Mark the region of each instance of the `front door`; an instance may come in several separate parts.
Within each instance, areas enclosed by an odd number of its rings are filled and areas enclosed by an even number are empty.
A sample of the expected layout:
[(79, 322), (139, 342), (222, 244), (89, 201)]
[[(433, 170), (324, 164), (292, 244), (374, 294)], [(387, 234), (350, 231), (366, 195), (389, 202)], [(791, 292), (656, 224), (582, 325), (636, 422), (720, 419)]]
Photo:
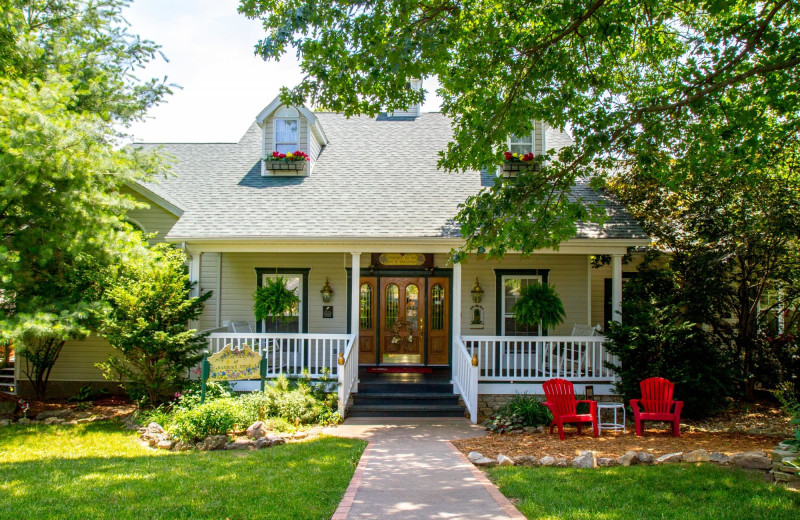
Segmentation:
[(359, 358), (361, 364), (422, 364), (445, 365), (449, 362), (449, 279), (441, 277), (360, 277)]
[(381, 351), (380, 362), (386, 364), (420, 364), (424, 363), (423, 351), (424, 347), (425, 319), (424, 278), (391, 277), (381, 279), (380, 287), (381, 303), (380, 335), (381, 341)]

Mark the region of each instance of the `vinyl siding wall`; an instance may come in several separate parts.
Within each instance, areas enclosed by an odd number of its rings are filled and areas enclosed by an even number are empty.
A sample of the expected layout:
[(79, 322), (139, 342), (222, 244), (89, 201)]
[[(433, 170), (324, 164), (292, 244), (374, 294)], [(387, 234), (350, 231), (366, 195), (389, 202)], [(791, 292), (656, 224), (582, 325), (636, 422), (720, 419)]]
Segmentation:
[(149, 242), (154, 243), (163, 242), (167, 233), (174, 225), (177, 221), (178, 217), (144, 198), (131, 190), (123, 190), (123, 193), (133, 196), (137, 201), (147, 204), (149, 208), (135, 209), (128, 212), (129, 219), (141, 227), (143, 232), (147, 234), (156, 232), (156, 236)]
[[(586, 255), (535, 255), (527, 257), (509, 254), (500, 261), (487, 259), (471, 254), (462, 265), (462, 302), (461, 331), (463, 335), (500, 335), (497, 325), (497, 306), (498, 296), (496, 286), (497, 279), (495, 269), (531, 270), (542, 269), (549, 269), (548, 284), (555, 288), (563, 303), (566, 314), (565, 321), (553, 330), (548, 331), (550, 335), (569, 335), (574, 324), (587, 325), (588, 311), (587, 301), (589, 280)], [(470, 329), (472, 314), (471, 310), (474, 305), (471, 294), (476, 278), (485, 292), (481, 303), (484, 313), (484, 329)]]
[[(233, 321), (254, 322), (252, 307), (252, 295), (257, 286), (256, 268), (287, 268), (310, 269), (308, 277), (308, 331), (312, 333), (345, 333), (347, 329), (347, 270), (351, 264), (350, 253), (290, 254), (246, 253), (206, 253), (201, 256), (201, 273), (200, 286), (202, 291), (213, 291), (197, 324), (199, 331), (226, 325)], [(603, 309), (603, 279), (611, 276), (610, 266), (589, 270), (587, 255), (548, 254), (530, 256), (508, 255), (501, 261), (470, 255), (462, 265), (462, 300), (461, 333), (465, 335), (499, 335), (496, 325), (497, 311), (496, 269), (532, 270), (549, 268), (548, 283), (554, 287), (563, 301), (566, 312), (565, 322), (548, 333), (552, 335), (569, 335), (574, 324), (582, 325), (602, 323)], [(68, 381), (99, 381), (103, 378), (93, 364), (104, 360), (112, 350), (102, 339), (94, 337), (84, 341), (67, 343), (50, 379)], [(477, 277), (485, 294), (481, 303), (484, 313), (484, 329), (470, 329), (472, 310), (471, 290)], [(322, 318), (323, 304), (319, 293), (327, 276), (334, 291), (333, 299), (328, 305), (334, 306), (334, 318)], [(453, 268), (443, 253), (434, 256), (434, 265), (439, 268)], [(361, 259), (361, 266), (370, 266), (371, 255), (365, 252)], [(588, 318), (588, 290), (591, 283), (591, 322)], [(632, 265), (625, 265), (624, 271), (636, 270)]]

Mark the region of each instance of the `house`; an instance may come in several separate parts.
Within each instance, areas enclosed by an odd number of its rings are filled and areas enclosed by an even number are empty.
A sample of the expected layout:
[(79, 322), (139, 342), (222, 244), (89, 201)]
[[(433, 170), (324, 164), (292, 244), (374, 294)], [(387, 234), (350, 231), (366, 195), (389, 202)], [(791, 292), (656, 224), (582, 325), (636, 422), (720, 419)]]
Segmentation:
[[(448, 254), (462, 243), (454, 216), (467, 197), (494, 183), (501, 171), (447, 173), (437, 169), (438, 154), (452, 137), (449, 120), (440, 113), (421, 113), (419, 107), (375, 118), (356, 117), (285, 106), (277, 98), (258, 114), (254, 123), (237, 143), (150, 145), (173, 157), (172, 174), (161, 182), (131, 185), (131, 194), (151, 207), (130, 212), (129, 220), (146, 232), (185, 249), (190, 257), (190, 273), (200, 291), (214, 291), (195, 327), (210, 332), (209, 349), (248, 344), (268, 353), (271, 373), (308, 371), (316, 378), (327, 368), (339, 377), (341, 398), (346, 404), (376, 372), (432, 372), (443, 377), (450, 398), (457, 394), (471, 416), (516, 392), (541, 393), (541, 382), (553, 376), (573, 380), (579, 393), (591, 384), (595, 394), (612, 394), (613, 374), (603, 363), (610, 360), (601, 335), (592, 335), (592, 327), (620, 314), (623, 271), (621, 258), (632, 247), (648, 244), (648, 236), (619, 204), (580, 181), (573, 193), (589, 201), (604, 201), (610, 217), (604, 225), (581, 224), (575, 237), (554, 250), (539, 251), (527, 257), (512, 253), (497, 261), (473, 253), (458, 265), (450, 262)], [(94, 366), (111, 351), (101, 338), (67, 344), (50, 377), (53, 392), (70, 393), (86, 382), (100, 383), (103, 377)], [(564, 324), (548, 332), (518, 325), (510, 311), (521, 287), (536, 280), (556, 287), (567, 311)], [(252, 294), (268, 277), (283, 276), (302, 300), (285, 323), (253, 323)], [(530, 136), (514, 137), (513, 151), (536, 153), (570, 143), (570, 135), (537, 122)], [(300, 150), (310, 159), (291, 164), (268, 160), (274, 151), (285, 153)], [(392, 381), (371, 403), (378, 412), (395, 387)], [(592, 269), (593, 255), (611, 255), (611, 266)]]

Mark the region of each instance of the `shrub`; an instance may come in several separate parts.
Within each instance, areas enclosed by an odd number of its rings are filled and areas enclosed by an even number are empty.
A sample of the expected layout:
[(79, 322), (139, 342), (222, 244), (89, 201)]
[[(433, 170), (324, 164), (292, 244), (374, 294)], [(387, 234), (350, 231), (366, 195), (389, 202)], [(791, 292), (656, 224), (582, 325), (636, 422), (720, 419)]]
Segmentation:
[(120, 380), (131, 398), (136, 402), (154, 405), (164, 401), (184, 385), (186, 372), (201, 359), (199, 352), (205, 345), (205, 336), (185, 327), (188, 321), (197, 319), (211, 293), (206, 291), (199, 297), (191, 296), (192, 286), (185, 265), (186, 257), (183, 251), (160, 243), (149, 254), (130, 258), (110, 283), (106, 293), (109, 310), (103, 321), (102, 334), (119, 354), (110, 356), (105, 363), (97, 364), (107, 379)]
[(792, 417), (791, 424), (794, 425), (794, 438), (788, 441), (790, 443), (796, 446), (800, 447), (800, 403), (797, 398), (797, 394), (793, 384), (786, 382), (781, 385), (778, 389), (773, 392), (778, 399), (784, 411)]
[(169, 431), (175, 438), (186, 441), (195, 441), (211, 435), (221, 435), (237, 429), (247, 428), (249, 417), (242, 413), (242, 408), (239, 404), (238, 398), (222, 398), (207, 402), (191, 409), (178, 410), (173, 416)]
[(610, 341), (605, 344), (608, 352), (617, 356), (620, 366), (609, 365), (620, 377), (615, 389), (627, 400), (640, 397), (640, 380), (656, 376), (666, 378), (675, 384), (674, 398), (685, 402), (684, 416), (702, 417), (714, 413), (724, 406), (731, 390), (731, 372), (721, 347), (710, 333), (689, 319), (679, 285), (674, 274), (669, 268), (655, 265), (650, 258), (639, 266), (639, 276), (626, 283), (622, 323), (612, 323), (606, 334)]
[(515, 430), (519, 430), (524, 427), (522, 418), (517, 415), (506, 415), (501, 413), (497, 413), (488, 419), (484, 424), (488, 431), (499, 434), (508, 433)]
[[(176, 393), (177, 398), (175, 408), (188, 409), (194, 408), (200, 405), (202, 396), (201, 381), (195, 380), (188, 383), (181, 392)], [(219, 382), (217, 381), (207, 381), (206, 388), (205, 402), (207, 402), (222, 398), (229, 398), (235, 395), (226, 381)]]
[(518, 416), (521, 420), (524, 427), (536, 427), (549, 425), (553, 419), (552, 414), (548, 408), (542, 404), (542, 398), (524, 393), (522, 394), (515, 394), (510, 401), (498, 410), (498, 415), (509, 416)]
[(174, 409), (166, 405), (162, 404), (157, 407), (148, 409), (139, 409), (137, 412), (136, 421), (140, 424), (146, 425), (152, 422), (159, 424), (163, 428), (168, 430), (173, 422), (174, 413)]

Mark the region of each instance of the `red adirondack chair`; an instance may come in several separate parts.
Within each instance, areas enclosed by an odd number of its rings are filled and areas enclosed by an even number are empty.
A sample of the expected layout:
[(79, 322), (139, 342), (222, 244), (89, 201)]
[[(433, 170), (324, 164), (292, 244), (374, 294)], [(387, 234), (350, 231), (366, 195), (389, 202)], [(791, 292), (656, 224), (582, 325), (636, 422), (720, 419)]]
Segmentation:
[[(563, 423), (576, 423), (578, 433), (581, 434), (581, 423), (592, 423), (594, 437), (598, 437), (597, 403), (592, 400), (575, 400), (573, 383), (563, 379), (551, 379), (542, 384), (547, 400), (543, 404), (549, 408), (553, 415), (553, 420), (550, 426), (550, 433), (553, 434), (553, 428), (557, 425), (560, 439), (565, 440)], [(590, 408), (590, 414), (577, 414), (577, 403), (588, 403)]]
[(674, 384), (666, 379), (658, 377), (652, 377), (639, 382), (643, 399), (632, 399), (630, 403), (634, 413), (636, 432), (637, 437), (642, 435), (644, 421), (664, 421), (673, 423), (673, 436), (680, 437), (680, 416), (684, 403), (673, 399)]

